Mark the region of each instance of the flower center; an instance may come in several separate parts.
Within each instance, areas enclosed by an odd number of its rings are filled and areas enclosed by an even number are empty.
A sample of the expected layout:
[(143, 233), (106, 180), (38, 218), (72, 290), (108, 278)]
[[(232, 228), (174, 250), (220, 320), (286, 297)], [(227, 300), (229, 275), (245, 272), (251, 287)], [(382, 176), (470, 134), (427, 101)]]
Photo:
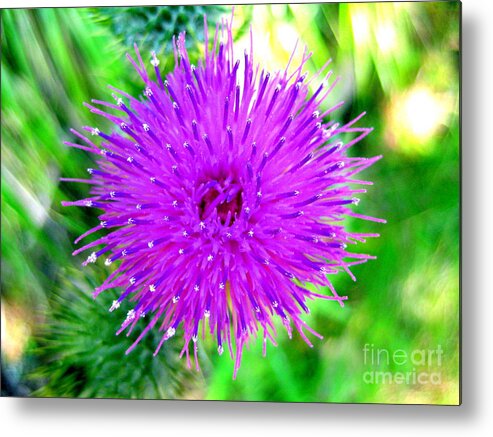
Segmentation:
[(234, 181), (228, 180), (217, 181), (213, 180), (206, 184), (207, 189), (199, 204), (199, 215), (201, 220), (208, 218), (215, 210), (219, 219), (223, 225), (231, 226), (235, 221), (241, 210), (243, 201), (242, 194), (243, 191), (240, 185)]

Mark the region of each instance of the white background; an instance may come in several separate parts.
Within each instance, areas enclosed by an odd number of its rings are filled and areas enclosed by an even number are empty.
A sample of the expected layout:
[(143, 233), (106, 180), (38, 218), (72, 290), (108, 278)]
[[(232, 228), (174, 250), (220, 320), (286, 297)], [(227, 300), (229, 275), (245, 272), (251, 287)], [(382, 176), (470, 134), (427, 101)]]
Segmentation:
[[(490, 213), (493, 197), (491, 190), (493, 171), (492, 141), (493, 111), (492, 85), (493, 25), (492, 2), (484, 0), (464, 0), (463, 4), (462, 161), (462, 200), (463, 222), (462, 248), (463, 360), (463, 405), (459, 407), (438, 407), (362, 405), (280, 404), (166, 401), (131, 401), (32, 399), (0, 398), (0, 432), (5, 436), (67, 436), (151, 434), (169, 436), (173, 435), (222, 436), (234, 437), (246, 435), (303, 436), (393, 435), (398, 436), (445, 435), (471, 436), (486, 435), (488, 426), (493, 429), (493, 361), (492, 352), (493, 288), (491, 283), (493, 267), (491, 253), (493, 217)], [(85, 2), (75, 0), (27, 1), (2, 0), (2, 7), (123, 5), (172, 3), (148, 0)]]

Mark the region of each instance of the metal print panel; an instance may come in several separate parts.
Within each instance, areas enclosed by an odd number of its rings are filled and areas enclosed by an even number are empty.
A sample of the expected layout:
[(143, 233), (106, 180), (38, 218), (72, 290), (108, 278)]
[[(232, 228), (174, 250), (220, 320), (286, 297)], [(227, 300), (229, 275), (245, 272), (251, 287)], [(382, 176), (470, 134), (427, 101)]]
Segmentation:
[(459, 104), (460, 4), (456, 2), (379, 2), (258, 5), (2, 9), (2, 396), (417, 404), (459, 404), (459, 174)]

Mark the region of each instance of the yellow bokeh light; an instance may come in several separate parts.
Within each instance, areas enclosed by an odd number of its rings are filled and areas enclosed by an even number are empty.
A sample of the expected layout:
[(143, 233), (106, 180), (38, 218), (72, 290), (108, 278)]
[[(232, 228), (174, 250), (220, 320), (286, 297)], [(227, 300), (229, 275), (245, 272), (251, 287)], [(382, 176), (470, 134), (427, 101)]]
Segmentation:
[(16, 362), (21, 359), (28, 342), (30, 330), (26, 321), (26, 316), (25, 311), (20, 307), (11, 305), (2, 299), (1, 306), (1, 328), (2, 332), (1, 345), (2, 352), (10, 362)]
[(394, 26), (389, 22), (383, 22), (377, 26), (375, 32), (375, 36), (378, 46), (382, 53), (387, 54), (391, 52), (397, 48), (397, 34)]
[(403, 118), (404, 118), (412, 135), (419, 139), (427, 139), (435, 132), (447, 114), (447, 106), (443, 100), (426, 88), (418, 88), (411, 91), (407, 96), (401, 109)]
[(397, 95), (393, 97), (387, 110), (387, 125), (386, 140), (390, 146), (409, 152), (426, 153), (429, 149), (430, 141), (438, 132), (443, 125), (446, 124), (449, 116), (452, 111), (452, 101), (446, 93), (438, 93), (423, 85), (416, 85), (405, 93)]
[(295, 28), (291, 25), (286, 23), (279, 23), (276, 30), (277, 39), (286, 53), (291, 53), (296, 45), (298, 40), (298, 35)]
[(356, 44), (361, 45), (368, 42), (368, 38), (370, 37), (370, 24), (368, 14), (363, 10), (356, 10), (351, 15), (351, 19), (352, 23), (353, 33)]

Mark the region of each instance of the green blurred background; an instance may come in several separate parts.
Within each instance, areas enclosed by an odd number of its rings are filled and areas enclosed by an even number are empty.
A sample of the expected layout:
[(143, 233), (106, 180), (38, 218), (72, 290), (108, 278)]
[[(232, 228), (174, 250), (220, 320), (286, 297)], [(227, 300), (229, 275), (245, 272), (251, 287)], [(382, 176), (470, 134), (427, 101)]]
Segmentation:
[[(358, 212), (388, 219), (386, 225), (357, 221), (347, 223), (351, 229), (382, 234), (358, 250), (376, 255), (379, 259), (354, 268), (357, 283), (341, 273), (333, 279), (337, 290), (350, 297), (344, 309), (333, 302), (311, 302), (308, 323), (325, 337), (310, 349), (297, 334), (291, 341), (281, 329), (277, 347), (268, 347), (267, 358), (262, 358), (260, 339), (245, 351), (237, 380), (232, 380), (233, 363), (227, 355), (218, 356), (211, 340), (200, 349), (202, 372), (187, 369), (185, 361), (177, 359), (180, 343), (170, 343), (155, 360), (151, 356), (159, 337), (150, 334), (129, 357), (123, 353), (137, 335), (114, 337), (120, 320), (107, 310), (114, 296), (89, 297), (93, 288), (105, 275), (94, 265), (81, 269), (82, 256), (72, 258), (73, 240), (98, 219), (92, 209), (60, 207), (60, 200), (85, 198), (87, 185), (59, 183), (60, 176), (79, 178), (92, 163), (89, 154), (65, 147), (62, 140), (74, 140), (69, 128), (105, 124), (81, 105), (92, 98), (111, 100), (108, 84), (141, 94), (142, 86), (124, 55), (136, 41), (148, 56), (151, 49), (157, 50), (165, 72), (173, 67), (170, 42), (172, 35), (186, 28), (191, 56), (199, 57), (202, 16), (205, 11), (213, 22), (231, 12), (224, 6), (2, 10), (1, 110), (1, 174), (2, 396), (173, 398), (223, 400), (416, 403), (456, 404), (459, 400), (459, 55), (460, 7), (457, 2), (389, 3), (236, 6), (234, 32), (239, 46), (247, 46), (249, 25), (253, 28), (256, 61), (273, 69), (283, 69), (298, 37), (314, 53), (306, 69), (313, 73), (332, 57), (334, 72), (342, 78), (327, 106), (342, 100), (346, 102), (336, 117), (345, 122), (366, 109), (367, 114), (361, 123), (376, 130), (350, 152), (362, 156), (385, 155), (383, 159), (363, 174), (375, 183), (358, 207)], [(363, 348), (403, 351), (409, 355), (420, 351), (443, 350), (442, 362), (401, 364), (382, 355), (379, 363), (365, 360)], [(369, 383), (365, 375), (370, 372), (434, 372), (440, 375), (438, 383)]]

